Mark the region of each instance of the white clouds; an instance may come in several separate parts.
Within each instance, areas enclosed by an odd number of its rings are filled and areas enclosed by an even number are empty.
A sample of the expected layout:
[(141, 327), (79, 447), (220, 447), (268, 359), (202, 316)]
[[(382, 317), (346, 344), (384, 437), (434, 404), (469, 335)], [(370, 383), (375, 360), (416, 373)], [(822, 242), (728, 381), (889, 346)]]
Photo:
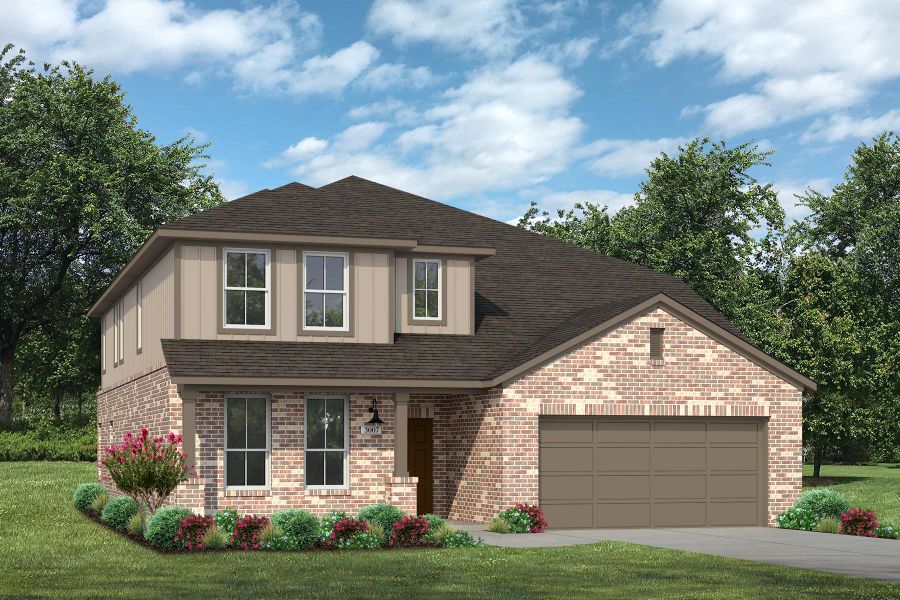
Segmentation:
[(819, 178), (805, 181), (791, 180), (778, 181), (773, 184), (773, 188), (777, 193), (779, 201), (784, 209), (788, 224), (793, 220), (799, 220), (810, 214), (808, 207), (799, 204), (797, 196), (804, 195), (809, 189), (825, 193), (831, 190), (831, 181), (827, 178)]
[(388, 128), (388, 124), (381, 122), (366, 122), (349, 127), (335, 137), (333, 147), (337, 150), (343, 152), (358, 152), (367, 149), (384, 134)]
[(591, 157), (590, 168), (597, 173), (612, 177), (626, 177), (640, 175), (649, 167), (651, 162), (662, 152), (670, 154), (676, 150), (678, 146), (687, 142), (687, 138), (661, 138), (653, 140), (605, 139), (598, 140), (578, 150), (578, 155), (582, 157)]
[(801, 137), (801, 141), (806, 142), (824, 141), (830, 143), (838, 142), (850, 138), (858, 140), (875, 137), (886, 131), (900, 131), (900, 110), (895, 109), (887, 112), (881, 116), (857, 119), (845, 114), (838, 114), (832, 115), (827, 119), (817, 119)]
[(532, 194), (542, 210), (546, 210), (551, 214), (560, 209), (566, 211), (572, 209), (577, 202), (583, 204), (589, 202), (599, 206), (606, 206), (610, 215), (614, 214), (624, 207), (634, 203), (634, 195), (603, 189), (581, 189), (583, 190), (568, 191), (546, 192), (538, 194)]
[(328, 146), (328, 141), (311, 136), (304, 138), (295, 144), (289, 147), (281, 153), (278, 157), (265, 162), (263, 165), (268, 168), (272, 168), (298, 162), (309, 158), (322, 151)]
[(382, 90), (399, 87), (410, 87), (416, 89), (420, 89), (434, 83), (437, 79), (428, 67), (409, 67), (403, 64), (393, 63), (383, 63), (368, 71), (359, 81), (360, 85), (373, 90)]
[(643, 19), (635, 19), (634, 31), (650, 38), (647, 52), (658, 66), (664, 66), (681, 57), (708, 56), (721, 61), (721, 75), (726, 81), (754, 81), (754, 90), (705, 105), (707, 125), (720, 133), (733, 134), (852, 106), (869, 96), (878, 84), (900, 76), (900, 63), (892, 58), (900, 54), (900, 36), (896, 34), (900, 16), (900, 3), (871, 0), (856, 2), (809, 0), (790, 2), (778, 0), (708, 0), (700, 3), (690, 0), (661, 0)]

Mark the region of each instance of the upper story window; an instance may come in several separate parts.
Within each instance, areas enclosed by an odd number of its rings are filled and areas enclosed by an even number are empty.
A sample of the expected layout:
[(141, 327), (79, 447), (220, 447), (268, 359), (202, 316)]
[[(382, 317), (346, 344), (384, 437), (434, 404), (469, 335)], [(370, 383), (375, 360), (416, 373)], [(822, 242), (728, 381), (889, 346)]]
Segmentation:
[(229, 328), (268, 328), (270, 320), (271, 289), (270, 256), (269, 250), (244, 249), (225, 249), (223, 262), (224, 276), (224, 327)]
[(106, 315), (102, 315), (101, 318), (101, 372), (104, 373), (106, 372), (106, 367), (107, 359), (106, 355), (107, 349), (107, 337), (106, 324), (107, 322)]
[(119, 299), (114, 306), (114, 367), (124, 362), (124, 299)]
[(136, 286), (136, 348), (139, 354), (142, 350), (142, 319), (143, 297), (143, 280), (139, 280)]
[(349, 257), (348, 253), (323, 252), (303, 252), (303, 302), (304, 330), (326, 330), (349, 331)]
[(440, 260), (432, 259), (414, 259), (412, 263), (413, 267), (413, 296), (414, 308), (413, 317), (417, 319), (438, 320), (442, 318), (442, 302), (440, 286), (442, 265)]

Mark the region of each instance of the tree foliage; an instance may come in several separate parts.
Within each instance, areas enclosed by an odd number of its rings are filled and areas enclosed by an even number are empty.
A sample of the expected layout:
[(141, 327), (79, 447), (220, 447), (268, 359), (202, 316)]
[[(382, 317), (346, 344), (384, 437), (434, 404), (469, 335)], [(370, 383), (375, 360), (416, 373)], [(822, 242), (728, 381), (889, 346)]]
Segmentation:
[[(51, 355), (59, 368), (55, 379), (64, 378), (71, 365), (60, 355), (68, 351), (72, 331), (79, 344), (92, 337), (83, 330), (97, 326), (79, 319), (152, 230), (163, 223), (224, 201), (214, 181), (202, 172), (205, 147), (186, 137), (169, 144), (159, 144), (153, 135), (139, 128), (119, 86), (108, 77), (100, 79), (78, 64), (65, 62), (36, 68), (8, 45), (0, 54), (0, 286), (0, 424), (9, 420), (13, 389), (13, 368), (21, 342), (32, 335), (42, 339), (29, 341), (37, 355)], [(86, 388), (96, 387), (97, 336), (87, 359), (93, 361), (94, 381), (87, 382), (79, 375), (76, 380)], [(19, 369), (28, 372), (32, 365), (19, 363)], [(40, 368), (53, 370), (46, 358)]]

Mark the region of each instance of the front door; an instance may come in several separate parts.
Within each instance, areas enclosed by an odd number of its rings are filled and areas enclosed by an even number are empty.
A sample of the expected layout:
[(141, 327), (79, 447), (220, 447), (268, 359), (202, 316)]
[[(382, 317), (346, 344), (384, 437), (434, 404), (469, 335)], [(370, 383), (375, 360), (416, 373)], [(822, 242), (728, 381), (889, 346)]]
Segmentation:
[(432, 419), (412, 418), (408, 420), (408, 467), (409, 475), (418, 478), (417, 491), (417, 514), (433, 513), (433, 454)]

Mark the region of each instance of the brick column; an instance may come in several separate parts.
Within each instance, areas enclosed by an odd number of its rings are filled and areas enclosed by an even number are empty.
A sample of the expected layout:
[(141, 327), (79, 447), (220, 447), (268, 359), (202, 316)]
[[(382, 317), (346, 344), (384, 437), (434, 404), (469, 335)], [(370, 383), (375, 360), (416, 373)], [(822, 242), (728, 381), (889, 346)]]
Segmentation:
[(394, 476), (403, 478), (408, 476), (408, 424), (409, 392), (397, 392), (394, 396)]

